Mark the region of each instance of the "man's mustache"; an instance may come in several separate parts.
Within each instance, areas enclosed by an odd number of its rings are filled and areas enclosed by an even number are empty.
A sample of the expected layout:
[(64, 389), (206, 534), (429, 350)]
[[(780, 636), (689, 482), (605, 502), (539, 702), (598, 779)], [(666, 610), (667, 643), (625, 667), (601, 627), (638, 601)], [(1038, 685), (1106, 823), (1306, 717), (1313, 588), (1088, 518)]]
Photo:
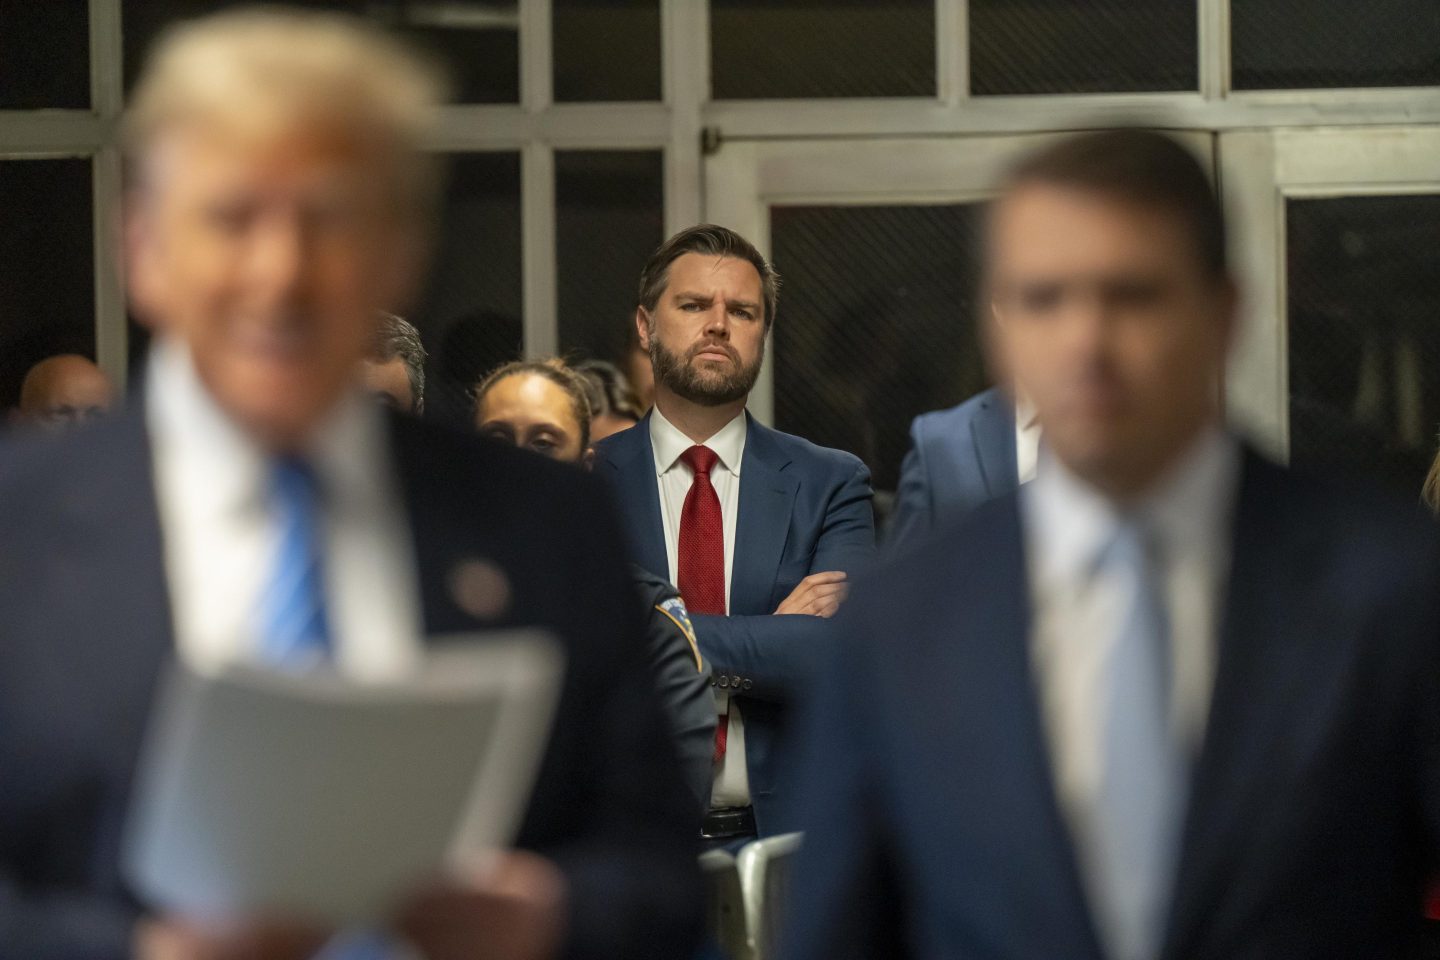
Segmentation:
[(738, 352), (730, 345), (720, 342), (710, 342), (697, 345), (687, 352), (686, 361), (694, 358), (703, 352), (712, 351), (719, 351), (724, 353), (734, 362), (738, 365), (739, 361)]

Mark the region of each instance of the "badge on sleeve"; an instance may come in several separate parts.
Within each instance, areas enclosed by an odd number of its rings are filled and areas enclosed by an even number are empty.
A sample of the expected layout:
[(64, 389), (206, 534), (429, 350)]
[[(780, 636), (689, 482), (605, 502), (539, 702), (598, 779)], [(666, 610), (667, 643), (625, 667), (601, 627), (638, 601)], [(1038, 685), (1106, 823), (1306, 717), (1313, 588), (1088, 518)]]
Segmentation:
[(670, 619), (681, 631), (688, 641), (695, 656), (697, 671), (703, 671), (703, 660), (698, 649), (698, 643), (688, 611), (680, 597), (676, 596), (656, 605), (655, 609)]

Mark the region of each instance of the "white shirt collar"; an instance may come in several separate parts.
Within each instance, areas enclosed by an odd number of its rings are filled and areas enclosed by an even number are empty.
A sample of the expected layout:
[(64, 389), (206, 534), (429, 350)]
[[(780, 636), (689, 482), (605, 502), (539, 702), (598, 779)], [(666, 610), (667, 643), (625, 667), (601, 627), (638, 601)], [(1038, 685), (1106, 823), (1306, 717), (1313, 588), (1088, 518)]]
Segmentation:
[[(683, 453), (695, 444), (692, 440), (666, 419), (657, 406), (652, 408), (650, 420), (650, 434), (657, 475), (663, 475), (675, 467)], [(746, 414), (742, 412), (702, 443), (716, 454), (722, 467), (736, 477), (740, 474), (747, 432)]]
[[(185, 346), (162, 339), (152, 351), (146, 383), (146, 417), (148, 430), (158, 452), (198, 481), (190, 489), (209, 491), (207, 499), (220, 510), (264, 509), (268, 487), (269, 454), (222, 410), (200, 380)], [(381, 410), (357, 389), (346, 394), (314, 433), (304, 452), (332, 503), (369, 504), (385, 495), (383, 484), (376, 475), (376, 469), (383, 469), (386, 438)]]
[[(1127, 512), (1144, 520), (1168, 557), (1190, 550), (1202, 551), (1206, 556), (1217, 556), (1231, 534), (1230, 527), (1239, 478), (1240, 456), (1237, 442), (1218, 427), (1209, 426), (1156, 486)], [(1027, 519), (1027, 538), (1035, 550), (1033, 562), (1039, 586), (1044, 589), (1075, 582), (1092, 563), (1121, 518), (1119, 507), (1071, 472), (1043, 446), (1035, 480), (1023, 488)]]
[(1034, 406), (1028, 403), (1023, 397), (1015, 401), (1015, 413), (1017, 430), (1024, 432), (1038, 431), (1038, 412)]

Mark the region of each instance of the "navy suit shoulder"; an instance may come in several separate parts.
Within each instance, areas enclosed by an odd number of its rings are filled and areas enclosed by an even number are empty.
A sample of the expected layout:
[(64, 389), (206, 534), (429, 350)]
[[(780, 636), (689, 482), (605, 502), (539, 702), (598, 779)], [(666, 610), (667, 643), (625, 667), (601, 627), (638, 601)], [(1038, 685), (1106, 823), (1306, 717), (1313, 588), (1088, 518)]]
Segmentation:
[(910, 425), (910, 448), (902, 464), (895, 509), (886, 538), (887, 552), (893, 553), (932, 534), (943, 522), (960, 516), (987, 500), (1014, 490), (1017, 485), (1013, 404), (998, 388), (990, 388), (953, 407), (921, 414)]

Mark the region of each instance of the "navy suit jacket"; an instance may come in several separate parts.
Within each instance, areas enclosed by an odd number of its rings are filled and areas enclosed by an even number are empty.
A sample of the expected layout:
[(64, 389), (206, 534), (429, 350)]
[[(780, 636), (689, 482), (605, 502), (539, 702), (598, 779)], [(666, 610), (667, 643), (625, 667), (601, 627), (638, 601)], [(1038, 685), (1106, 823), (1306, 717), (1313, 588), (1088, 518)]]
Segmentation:
[(892, 555), (925, 539), (938, 527), (965, 514), (981, 504), (1015, 490), (1018, 486), (1014, 405), (998, 388), (989, 389), (954, 407), (917, 416), (910, 427), (911, 445), (903, 461), (893, 517), (886, 537), (887, 553)]
[[(790, 829), (775, 796), (776, 785), (785, 773), (777, 752), (785, 705), (797, 690), (806, 690), (814, 681), (833, 634), (831, 621), (809, 616), (771, 616), (776, 608), (807, 575), (827, 571), (856, 572), (872, 562), (875, 546), (869, 470), (857, 458), (760, 425), (748, 415), (747, 435), (742, 461), (730, 599), (730, 616), (691, 615), (698, 641), (718, 680), (740, 691), (745, 722), (747, 767), (758, 827), (763, 835)], [(598, 443), (596, 471), (613, 484), (637, 564), (663, 577), (669, 570), (648, 416), (636, 426)]]
[[(1247, 453), (1241, 483), (1209, 726), (1196, 764), (1163, 960), (1316, 960), (1408, 956), (1421, 922), (1422, 892), (1440, 832), (1440, 543), (1420, 512), (1284, 471)], [(815, 744), (806, 763), (806, 793), (817, 809), (794, 879), (789, 960), (858, 956), (1040, 960), (1103, 960), (1066, 825), (1059, 810), (1029, 657), (1029, 601), (1017, 495), (985, 505), (857, 590), (842, 618), (841, 654), (805, 728)]]
[[(518, 843), (557, 861), (569, 879), (573, 904), (567, 955), (578, 958), (672, 957), (698, 934), (700, 891), (694, 856), (694, 803), (680, 778), (643, 646), (640, 609), (620, 547), (621, 535), (602, 487), (581, 473), (505, 447), (396, 417), (390, 442), (413, 536), (424, 625), (430, 635), (521, 625), (546, 627), (561, 639), (569, 660), (558, 716)], [(137, 412), (56, 441), (9, 447), (0, 463), (0, 805), (0, 957), (4, 960), (125, 960), (137, 910), (119, 870), (118, 847), (134, 765), (158, 673), (173, 655), (174, 638), (147, 434)], [(491, 621), (478, 621), (453, 598), (447, 580), (458, 563), (486, 559), (506, 572), (513, 592), (509, 608)]]

